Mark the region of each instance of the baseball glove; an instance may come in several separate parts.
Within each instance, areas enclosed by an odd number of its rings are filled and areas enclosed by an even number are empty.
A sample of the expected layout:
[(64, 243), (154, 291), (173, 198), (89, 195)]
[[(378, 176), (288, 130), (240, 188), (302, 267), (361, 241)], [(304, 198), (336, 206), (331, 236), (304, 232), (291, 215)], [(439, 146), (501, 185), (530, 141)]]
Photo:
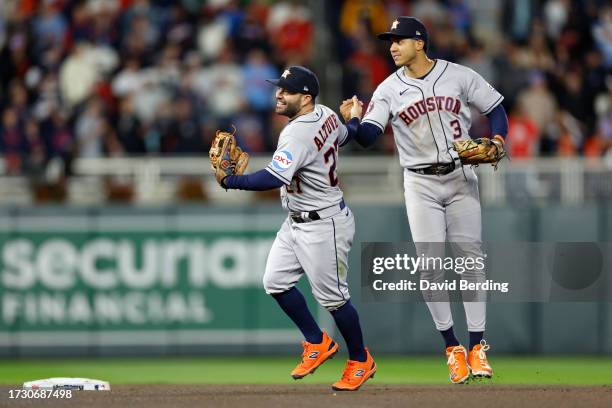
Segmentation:
[(233, 132), (231, 133), (225, 131), (217, 130), (210, 149), (209, 154), (212, 169), (215, 173), (216, 181), (224, 188), (223, 179), (228, 176), (233, 175), (240, 175), (244, 173), (248, 164), (249, 159), (249, 155), (238, 146), (235, 137), (236, 129), (233, 125)]
[(484, 137), (483, 138), (458, 140), (453, 142), (453, 147), (457, 152), (462, 164), (473, 165), (478, 165), (482, 163), (490, 163), (497, 169), (498, 164), (506, 155), (503, 142), (497, 138), (491, 139)]

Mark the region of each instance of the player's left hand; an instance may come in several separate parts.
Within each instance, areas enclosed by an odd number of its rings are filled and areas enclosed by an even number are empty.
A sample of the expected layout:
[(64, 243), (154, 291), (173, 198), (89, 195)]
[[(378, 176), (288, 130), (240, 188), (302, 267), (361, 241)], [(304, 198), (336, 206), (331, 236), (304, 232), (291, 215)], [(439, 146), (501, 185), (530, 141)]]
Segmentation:
[(345, 122), (347, 122), (354, 117), (359, 117), (360, 119), (363, 109), (363, 102), (359, 101), (355, 94), (352, 98), (344, 100), (340, 106), (340, 111), (343, 118)]
[(224, 188), (223, 179), (228, 176), (233, 175), (240, 175), (244, 173), (248, 164), (249, 159), (249, 155), (245, 152), (236, 144), (235, 136), (236, 128), (232, 133), (217, 130), (216, 134), (209, 151), (209, 155), (211, 162), (211, 166), (215, 173), (215, 177), (218, 183)]
[(496, 136), (495, 138), (491, 139), (485, 137), (476, 139), (464, 139), (453, 141), (453, 147), (457, 152), (463, 165), (477, 165), (483, 163), (491, 163), (496, 169), (499, 162), (506, 154), (501, 136)]
[(492, 160), (499, 161), (498, 156), (502, 157), (505, 156), (504, 144), (505, 142), (501, 136), (497, 135), (491, 139), (491, 143), (489, 151), (487, 152), (487, 156)]

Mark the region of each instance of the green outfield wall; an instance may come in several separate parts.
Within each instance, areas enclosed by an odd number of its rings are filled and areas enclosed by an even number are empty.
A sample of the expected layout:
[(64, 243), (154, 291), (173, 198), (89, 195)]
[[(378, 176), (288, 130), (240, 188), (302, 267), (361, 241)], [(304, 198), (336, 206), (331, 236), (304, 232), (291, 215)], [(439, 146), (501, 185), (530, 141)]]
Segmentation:
[[(275, 204), (240, 208), (190, 207), (138, 208), (134, 207), (74, 208), (13, 208), (0, 210), (0, 356), (48, 355), (185, 354), (233, 353), (242, 354), (281, 353), (294, 351), (301, 337), (272, 299), (264, 293), (261, 282), (268, 250), (285, 215)], [(572, 303), (516, 303), (490, 304), (488, 310), (488, 338), (497, 351), (509, 353), (612, 353), (612, 309), (609, 303), (576, 302)], [(434, 352), (442, 346), (424, 304), (396, 303), (361, 303), (359, 293), (360, 275), (359, 254), (361, 241), (410, 241), (410, 235), (403, 206), (353, 206), (357, 225), (349, 272), (353, 298), (360, 312), (367, 343), (378, 352), (399, 353)], [(612, 228), (612, 207), (593, 206), (588, 208), (484, 208), (484, 239), (488, 241), (609, 241)], [(330, 316), (311, 301), (311, 306), (323, 326), (333, 331)], [(455, 305), (454, 314), (459, 335), (465, 330), (465, 321), (460, 303)], [(309, 291), (305, 278), (300, 284), (305, 293)]]

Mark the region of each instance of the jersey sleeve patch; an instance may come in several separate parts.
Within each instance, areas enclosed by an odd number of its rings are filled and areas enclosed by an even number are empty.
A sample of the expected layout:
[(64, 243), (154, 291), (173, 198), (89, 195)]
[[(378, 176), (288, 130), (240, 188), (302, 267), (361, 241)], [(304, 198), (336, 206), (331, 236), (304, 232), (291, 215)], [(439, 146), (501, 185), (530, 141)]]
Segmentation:
[(290, 151), (286, 150), (282, 150), (276, 152), (273, 157), (271, 164), (273, 170), (277, 172), (283, 172), (290, 168), (293, 162), (293, 156)]

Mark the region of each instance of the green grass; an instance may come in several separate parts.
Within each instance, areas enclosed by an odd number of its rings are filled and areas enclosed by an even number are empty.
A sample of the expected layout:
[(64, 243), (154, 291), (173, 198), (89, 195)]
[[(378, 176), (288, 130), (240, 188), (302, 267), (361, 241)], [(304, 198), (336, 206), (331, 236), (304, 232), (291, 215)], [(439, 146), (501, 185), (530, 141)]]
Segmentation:
[[(5, 360), (0, 362), (0, 384), (19, 384), (25, 381), (51, 377), (88, 377), (106, 380), (113, 384), (162, 383), (176, 383), (221, 384), (225, 383), (276, 384), (294, 384), (288, 374), (297, 362), (297, 357), (260, 357), (248, 358), (226, 357), (194, 358), (126, 358), (23, 360)], [(490, 360), (496, 375), (490, 382), (497, 384), (534, 384), (591, 385), (612, 384), (612, 357), (529, 357), (493, 356)], [(380, 384), (448, 384), (447, 373), (443, 357), (380, 356), (376, 358), (378, 369), (375, 381)], [(329, 383), (339, 379), (344, 363), (343, 357), (338, 357), (319, 368), (315, 375), (302, 379), (303, 383)]]

